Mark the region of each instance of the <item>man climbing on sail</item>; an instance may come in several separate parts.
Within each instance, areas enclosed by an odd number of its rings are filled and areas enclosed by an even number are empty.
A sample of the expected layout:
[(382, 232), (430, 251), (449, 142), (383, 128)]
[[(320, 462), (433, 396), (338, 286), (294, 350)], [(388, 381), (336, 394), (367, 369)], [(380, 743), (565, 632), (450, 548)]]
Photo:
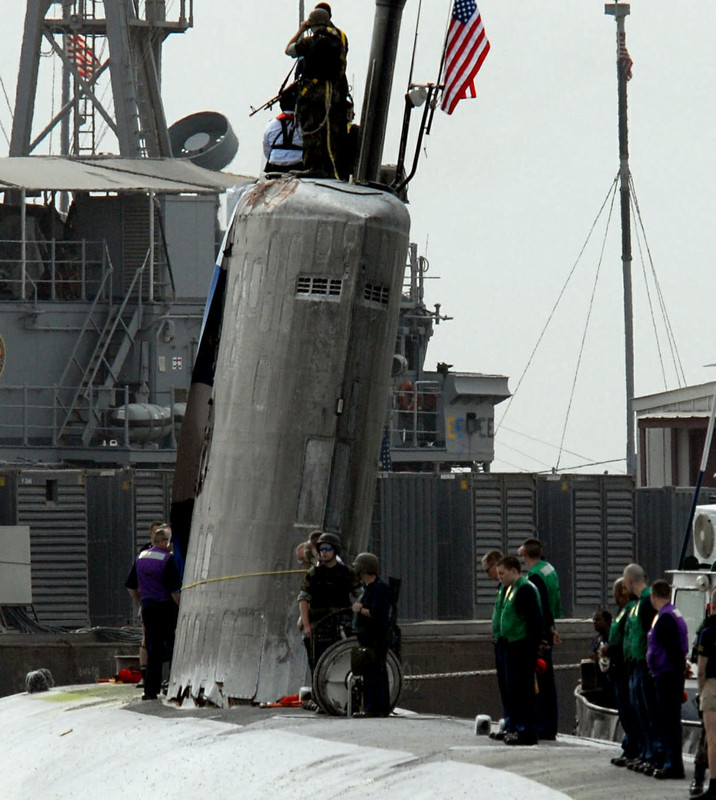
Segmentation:
[(292, 57), (301, 59), (300, 73), (297, 79), (299, 90), (297, 117), (302, 132), (304, 149), (303, 160), (304, 169), (313, 175), (321, 177), (347, 177), (338, 173), (347, 134), (347, 89), (346, 72), (347, 38), (343, 32), (332, 26), (329, 13), (323, 8), (316, 7), (287, 44), (286, 53)]

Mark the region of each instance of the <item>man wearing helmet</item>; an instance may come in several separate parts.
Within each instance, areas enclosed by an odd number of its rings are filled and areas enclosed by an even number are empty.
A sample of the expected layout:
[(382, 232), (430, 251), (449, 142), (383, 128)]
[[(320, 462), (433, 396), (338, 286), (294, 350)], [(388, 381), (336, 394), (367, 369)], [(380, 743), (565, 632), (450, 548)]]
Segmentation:
[(299, 89), (297, 116), (303, 137), (303, 166), (310, 173), (324, 177), (346, 177), (338, 173), (347, 134), (347, 111), (346, 102), (347, 90), (346, 69), (347, 39), (344, 32), (331, 25), (331, 16), (323, 5), (312, 11), (286, 46), (286, 53), (292, 57), (301, 59), (301, 71), (297, 81)]
[(298, 598), (304, 636), (309, 639), (309, 665), (312, 672), (322, 653), (332, 644), (341, 638), (340, 611), (346, 611), (350, 609), (352, 599), (351, 595), (356, 593), (357, 581), (354, 572), (339, 560), (342, 540), (334, 533), (322, 533), (317, 542), (319, 563), (309, 569), (304, 578)]
[(360, 599), (353, 603), (352, 609), (356, 615), (355, 625), (358, 641), (361, 646), (370, 650), (374, 657), (371, 664), (363, 670), (363, 687), (364, 709), (367, 716), (388, 716), (391, 712), (389, 686), (386, 662), (389, 639), (390, 607), (390, 589), (379, 577), (379, 559), (372, 553), (361, 553), (355, 558), (354, 567), (365, 587)]

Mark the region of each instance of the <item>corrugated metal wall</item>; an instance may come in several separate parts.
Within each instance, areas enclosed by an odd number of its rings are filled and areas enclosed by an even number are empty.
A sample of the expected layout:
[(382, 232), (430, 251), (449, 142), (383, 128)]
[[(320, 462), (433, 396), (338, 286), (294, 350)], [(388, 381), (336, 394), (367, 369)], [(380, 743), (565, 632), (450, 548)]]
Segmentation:
[(123, 585), (139, 547), (146, 544), (149, 524), (153, 519), (168, 519), (172, 474), (170, 470), (72, 470), (66, 469), (26, 470), (14, 468), (0, 472), (0, 525), (28, 524), (31, 532), (32, 581), (34, 609), (40, 622), (72, 629), (89, 625), (119, 626), (134, 619), (134, 607)]
[[(689, 488), (636, 489), (627, 476), (540, 476), (519, 474), (455, 475), (391, 473), (378, 478), (370, 546), (382, 559), (384, 575), (402, 578), (400, 616), (403, 621), (485, 618), (490, 616), (496, 587), (482, 572), (480, 558), (493, 547), (513, 554), (526, 537), (537, 534), (560, 577), (565, 616), (589, 617), (597, 604), (611, 604), (611, 584), (629, 561), (638, 560), (653, 580), (676, 565), (692, 497)], [(134, 614), (123, 584), (138, 547), (145, 545), (150, 521), (168, 517), (172, 475), (169, 470), (27, 470), (14, 468), (0, 472), (0, 525), (26, 524), (30, 526), (34, 606), (40, 621), (72, 628), (88, 625), (123, 625)], [(714, 491), (703, 491), (699, 502), (714, 502)]]
[(519, 474), (486, 474), (471, 476), (472, 483), (474, 526), (474, 561), (476, 573), (474, 604), (479, 617), (491, 615), (496, 588), (496, 583), (483, 572), (481, 565), (482, 556), (490, 550), (497, 549), (504, 553), (515, 553), (524, 539), (536, 535), (537, 505), (537, 482), (535, 476)]
[[(693, 489), (685, 487), (664, 487), (658, 488), (639, 489), (636, 493), (637, 523), (637, 538), (636, 549), (637, 559), (645, 568), (649, 576), (660, 577), (666, 570), (673, 569), (679, 558), (693, 497)], [(701, 489), (698, 504), (716, 504), (716, 493), (713, 488)], [(693, 543), (691, 539), (685, 555), (694, 554)]]
[(444, 481), (445, 476), (398, 473), (379, 480), (378, 507), (372, 541), (389, 556), (383, 559), (391, 574), (404, 578), (399, 612), (404, 620), (435, 619), (459, 619), (490, 616), (496, 587), (481, 569), (480, 558), (491, 548), (514, 554), (524, 539), (536, 535), (542, 542), (547, 558), (554, 564), (560, 576), (565, 616), (589, 616), (597, 605), (611, 604), (611, 583), (636, 556), (635, 494), (633, 480), (626, 476), (541, 476), (521, 474), (484, 474), (451, 476), (454, 480)]
[[(374, 522), (369, 546), (381, 559), (383, 577), (395, 576), (402, 579), (399, 607), (401, 620), (436, 619), (440, 620), (472, 618), (474, 569), (471, 537), (464, 532), (471, 530), (472, 508), (470, 476), (390, 473), (382, 475), (378, 481)], [(450, 587), (446, 592), (437, 587)]]
[(393, 576), (402, 578), (400, 601), (401, 618), (406, 620), (416, 618), (414, 614), (423, 613), (425, 619), (438, 619), (438, 598), (434, 588), (437, 583), (438, 568), (437, 525), (438, 482), (433, 475), (418, 474), (407, 476), (397, 473), (384, 473), (378, 481), (376, 495), (378, 528), (372, 530), (372, 539), (369, 545), (381, 559), (383, 576)]
[(134, 478), (134, 523), (136, 535), (135, 543), (137, 551), (149, 542), (148, 530), (152, 521), (159, 520), (168, 521), (171, 495), (172, 472), (168, 470), (136, 470)]
[(87, 489), (88, 527), (88, 554), (89, 560), (88, 581), (90, 617), (93, 625), (114, 626), (133, 622), (136, 617), (134, 605), (124, 585), (135, 556), (135, 527), (133, 523), (133, 496), (135, 487), (134, 472), (128, 469), (89, 471), (84, 475)]
[(79, 470), (45, 471), (28, 471), (22, 471), (17, 480), (17, 524), (29, 524), (31, 531), (31, 566), (34, 608), (41, 622), (75, 628), (89, 624), (88, 583), (87, 511), (86, 488), (83, 472)]
[(584, 480), (572, 478), (573, 516), (573, 577), (571, 583), (572, 595), (571, 614), (586, 615), (592, 613), (596, 606), (612, 603), (610, 589), (613, 581), (621, 575), (626, 564), (635, 560), (635, 523), (633, 482), (624, 476), (605, 476)]

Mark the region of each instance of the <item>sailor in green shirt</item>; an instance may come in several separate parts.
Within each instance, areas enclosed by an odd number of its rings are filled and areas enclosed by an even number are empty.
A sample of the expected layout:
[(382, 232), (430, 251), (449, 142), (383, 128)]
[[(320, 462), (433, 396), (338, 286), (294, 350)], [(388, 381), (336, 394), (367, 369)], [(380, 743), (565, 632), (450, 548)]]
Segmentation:
[(537, 538), (527, 538), (517, 552), (524, 560), (529, 580), (536, 586), (540, 595), (545, 622), (545, 630), (540, 654), (545, 662), (545, 670), (537, 676), (538, 686), (536, 718), (539, 739), (555, 740), (558, 728), (558, 703), (552, 653), (554, 644), (562, 642), (555, 628), (555, 620), (562, 617), (562, 611), (559, 579), (555, 568), (543, 558), (542, 546)]
[(656, 701), (655, 689), (646, 662), (647, 636), (656, 612), (651, 603), (650, 596), (651, 591), (644, 571), (640, 565), (631, 563), (624, 570), (623, 576), (627, 590), (637, 598), (628, 614), (624, 629), (623, 651), (629, 672), (629, 693), (630, 703), (636, 723), (635, 730), (639, 747), (639, 771), (649, 775), (660, 766), (661, 744), (658, 737), (655, 721)]
[(537, 733), (535, 725), (535, 671), (538, 649), (544, 629), (544, 625), (539, 594), (535, 586), (522, 575), (519, 560), (513, 556), (505, 556), (497, 563), (497, 572), (505, 591), (500, 620), (500, 643), (504, 647), (506, 696), (510, 720), (515, 732), (505, 736), (505, 743), (511, 745), (532, 745), (537, 743)]
[(632, 610), (637, 602), (627, 590), (623, 576), (615, 581), (613, 591), (615, 601), (620, 610), (613, 619), (609, 635), (609, 644), (599, 654), (609, 658), (609, 667), (608, 676), (614, 688), (619, 718), (624, 734), (621, 744), (622, 752), (610, 760), (612, 764), (619, 767), (626, 766), (628, 762), (637, 758), (639, 753), (637, 723), (634, 717), (629, 697), (629, 668), (624, 656), (624, 640), (626, 623)]
[(499, 583), (492, 618), (492, 630), (498, 687), (502, 703), (504, 723), (501, 730), (490, 734), (491, 738), (503, 740), (507, 733), (513, 732), (513, 729), (508, 709), (507, 694), (505, 679), (504, 642), (501, 638), (501, 619), (506, 589), (500, 582), (497, 571), (497, 564), (504, 555), (498, 550), (490, 550), (482, 557), (482, 566), (488, 576)]

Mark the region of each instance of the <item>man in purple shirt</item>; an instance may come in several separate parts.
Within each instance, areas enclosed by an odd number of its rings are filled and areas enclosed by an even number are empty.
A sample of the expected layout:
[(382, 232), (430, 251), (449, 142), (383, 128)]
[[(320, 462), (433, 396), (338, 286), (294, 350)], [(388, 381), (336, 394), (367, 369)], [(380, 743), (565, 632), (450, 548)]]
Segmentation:
[(171, 529), (168, 524), (155, 529), (152, 538), (152, 546), (140, 552), (125, 584), (131, 596), (141, 604), (143, 625), (145, 629), (147, 652), (147, 667), (143, 700), (157, 699), (161, 686), (163, 661), (171, 661), (176, 627), (181, 586), (181, 580), (178, 569), (170, 548), (171, 540)]
[(660, 728), (660, 737), (663, 749), (663, 766), (654, 772), (654, 777), (661, 779), (683, 779), (681, 707), (683, 697), (688, 637), (687, 624), (679, 611), (671, 602), (671, 587), (666, 580), (657, 580), (651, 586), (651, 602), (657, 614), (648, 633), (646, 658), (649, 670), (654, 680), (658, 702), (658, 717)]

